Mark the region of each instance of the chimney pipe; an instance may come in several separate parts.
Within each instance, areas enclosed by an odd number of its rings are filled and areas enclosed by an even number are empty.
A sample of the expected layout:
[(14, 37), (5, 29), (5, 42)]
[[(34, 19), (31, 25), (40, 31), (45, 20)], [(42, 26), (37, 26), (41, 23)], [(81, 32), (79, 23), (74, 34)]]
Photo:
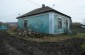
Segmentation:
[(45, 6), (45, 4), (42, 4), (42, 8), (46, 7)]

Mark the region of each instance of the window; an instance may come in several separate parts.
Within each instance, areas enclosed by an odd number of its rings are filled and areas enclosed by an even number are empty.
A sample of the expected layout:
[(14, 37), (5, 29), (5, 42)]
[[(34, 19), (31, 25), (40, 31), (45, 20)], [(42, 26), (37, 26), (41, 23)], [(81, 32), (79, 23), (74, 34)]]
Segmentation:
[(66, 28), (68, 28), (68, 20), (66, 20)]
[(58, 29), (62, 29), (62, 19), (60, 18), (58, 18)]
[(27, 20), (24, 20), (24, 28), (27, 28)]

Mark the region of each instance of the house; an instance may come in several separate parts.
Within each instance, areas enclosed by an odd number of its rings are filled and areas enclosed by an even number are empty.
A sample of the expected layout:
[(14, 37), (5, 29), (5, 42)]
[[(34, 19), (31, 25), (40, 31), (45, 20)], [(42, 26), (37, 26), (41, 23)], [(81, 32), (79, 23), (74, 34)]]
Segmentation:
[(9, 25), (10, 29), (16, 29), (17, 27), (17, 22), (5, 22)]
[(5, 30), (9, 29), (8, 24), (0, 22), (0, 30)]
[(70, 31), (70, 29), (71, 17), (56, 10), (44, 5), (44, 3), (41, 8), (38, 8), (32, 11), (18, 17), (17, 16), (18, 22), (18, 28), (21, 29), (30, 29), (32, 31), (41, 33), (50, 34), (56, 34), (63, 33), (67, 30), (68, 31)]

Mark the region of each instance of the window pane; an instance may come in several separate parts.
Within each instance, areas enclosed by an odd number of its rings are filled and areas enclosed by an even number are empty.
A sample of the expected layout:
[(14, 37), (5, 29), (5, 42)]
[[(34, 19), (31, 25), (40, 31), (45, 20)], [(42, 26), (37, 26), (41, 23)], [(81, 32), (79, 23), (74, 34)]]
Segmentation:
[(60, 18), (58, 18), (58, 29), (61, 29), (62, 27), (62, 19)]
[(68, 20), (66, 20), (66, 28), (68, 28)]

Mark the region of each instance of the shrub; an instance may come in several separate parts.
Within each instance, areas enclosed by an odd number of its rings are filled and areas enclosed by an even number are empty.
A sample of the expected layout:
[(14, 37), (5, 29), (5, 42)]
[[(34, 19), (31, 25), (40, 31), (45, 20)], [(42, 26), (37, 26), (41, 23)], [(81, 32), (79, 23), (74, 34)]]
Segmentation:
[(85, 49), (85, 43), (80, 46), (82, 47), (80, 48)]

